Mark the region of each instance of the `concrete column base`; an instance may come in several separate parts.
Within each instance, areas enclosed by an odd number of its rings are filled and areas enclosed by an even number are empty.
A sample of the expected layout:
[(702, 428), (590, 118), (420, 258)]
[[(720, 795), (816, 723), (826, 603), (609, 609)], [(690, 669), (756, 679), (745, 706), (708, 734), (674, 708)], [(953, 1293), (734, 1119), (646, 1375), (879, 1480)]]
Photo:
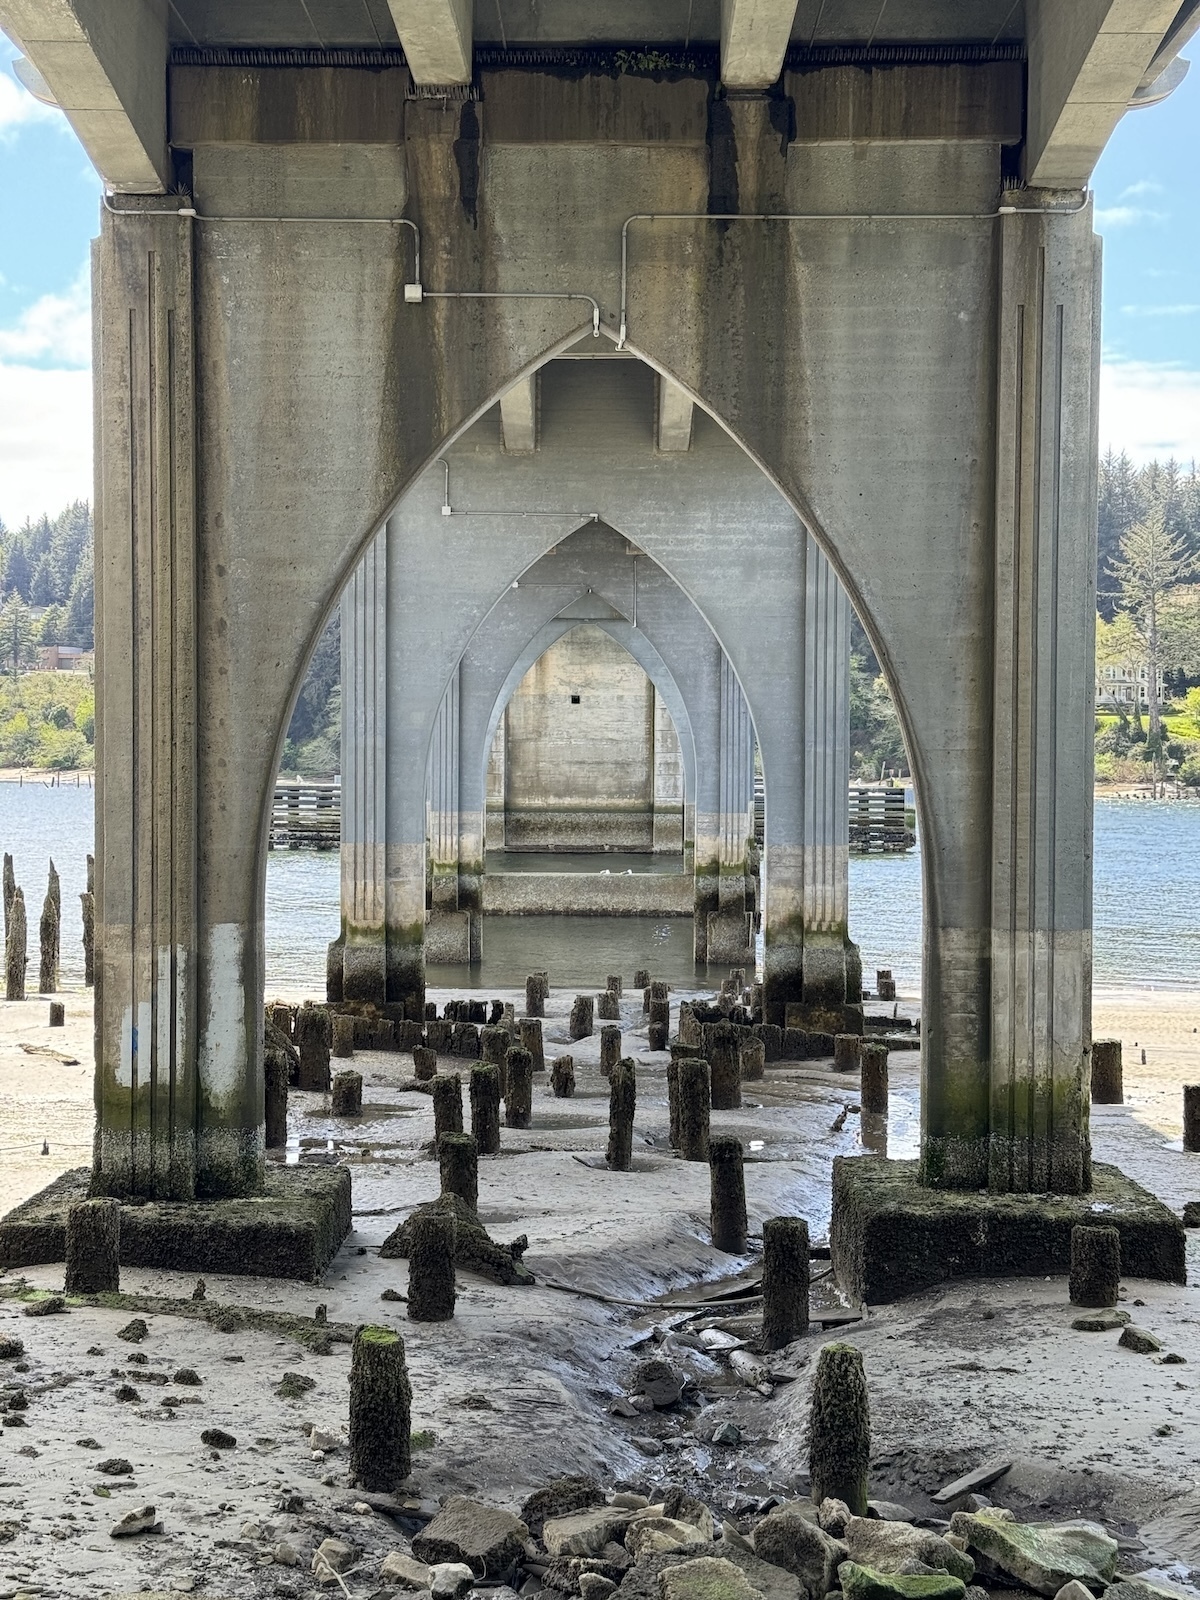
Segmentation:
[(754, 946), (751, 919), (746, 912), (729, 908), (708, 915), (706, 936), (707, 961), (710, 965), (727, 963), (737, 965), (754, 961)]
[(984, 1191), (935, 1190), (921, 1185), (918, 1162), (872, 1157), (836, 1157), (833, 1168), (833, 1207), (830, 1238), (834, 1273), (840, 1286), (857, 1300), (869, 1304), (887, 1304), (952, 1278), (1068, 1275), (1071, 1231), (1078, 1224), (1096, 1224), (1095, 1202), (1104, 1204), (1103, 1222), (1120, 1230), (1122, 1276), (1186, 1283), (1186, 1237), (1181, 1223), (1172, 1211), (1113, 1166), (1095, 1165), (1093, 1190), (1088, 1196), (995, 1194)]
[(342, 950), (342, 989), (341, 1000), (347, 1002), (364, 1002), (382, 1005), (386, 999), (386, 954), (383, 934), (381, 929), (378, 940), (369, 942), (347, 941)]
[(472, 914), (465, 910), (451, 910), (434, 907), (429, 914), (425, 931), (425, 964), (470, 964), (472, 955)]

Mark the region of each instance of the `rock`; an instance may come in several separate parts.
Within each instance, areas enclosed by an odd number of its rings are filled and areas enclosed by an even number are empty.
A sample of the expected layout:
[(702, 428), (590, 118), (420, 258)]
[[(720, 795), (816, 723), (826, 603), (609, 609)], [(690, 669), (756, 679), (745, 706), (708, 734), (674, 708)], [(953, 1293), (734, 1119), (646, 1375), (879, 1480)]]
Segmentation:
[(319, 1576), (321, 1564), (334, 1573), (344, 1573), (354, 1566), (358, 1558), (358, 1553), (353, 1546), (337, 1538), (329, 1537), (322, 1541), (314, 1553), (310, 1569)]
[(128, 1403), (140, 1403), (141, 1397), (136, 1388), (127, 1383), (121, 1383), (114, 1391), (114, 1396), (118, 1401)]
[(645, 1456), (654, 1457), (663, 1453), (663, 1446), (660, 1441), (650, 1436), (635, 1436), (631, 1441)]
[(343, 1441), (338, 1435), (319, 1429), (314, 1426), (310, 1431), (308, 1443), (311, 1451), (327, 1453), (342, 1447)]
[(707, 1541), (711, 1541), (715, 1536), (715, 1523), (712, 1513), (704, 1502), (679, 1487), (674, 1487), (665, 1492), (662, 1516), (693, 1525), (701, 1531)]
[(24, 1307), (23, 1314), (28, 1317), (38, 1317), (65, 1313), (67, 1309), (65, 1298), (61, 1295), (50, 1295), (33, 1301)]
[(1074, 1330), (1085, 1332), (1103, 1332), (1112, 1331), (1129, 1323), (1131, 1319), (1129, 1313), (1117, 1308), (1107, 1308), (1099, 1310), (1086, 1312), (1073, 1318), (1071, 1325)]
[(114, 1538), (127, 1537), (143, 1533), (162, 1533), (162, 1523), (157, 1519), (156, 1508), (152, 1505), (147, 1505), (140, 1508), (130, 1510), (110, 1529), (110, 1536)]
[(541, 1538), (544, 1524), (548, 1518), (556, 1518), (604, 1504), (605, 1498), (603, 1490), (595, 1479), (580, 1475), (555, 1479), (530, 1496), (521, 1507), (519, 1516), (533, 1538)]
[(1011, 1469), (1012, 1459), (1007, 1456), (995, 1456), (985, 1461), (978, 1467), (952, 1481), (932, 1496), (933, 1504), (946, 1505), (968, 1493), (982, 1490), (990, 1486)]
[(201, 1434), (201, 1442), (212, 1449), (223, 1450), (236, 1448), (236, 1437), (226, 1431), (219, 1428), (205, 1429)]
[(967, 1586), (959, 1579), (948, 1573), (936, 1571), (909, 1574), (879, 1571), (848, 1560), (837, 1569), (845, 1600), (963, 1600)]
[(101, 1473), (108, 1476), (118, 1476), (132, 1474), (134, 1469), (131, 1462), (124, 1458), (113, 1457), (99, 1463), (96, 1470)]
[(1077, 1579), (1072, 1579), (1060, 1589), (1053, 1600), (1094, 1600), (1090, 1589), (1083, 1583)]
[(623, 1397), (617, 1397), (610, 1404), (608, 1414), (626, 1418), (632, 1418), (640, 1414), (638, 1407), (631, 1401)]
[(177, 1370), (173, 1377), (172, 1382), (177, 1385), (188, 1387), (200, 1386), (203, 1381), (198, 1373), (192, 1368), (184, 1367)]
[(716, 1427), (712, 1435), (712, 1442), (716, 1444), (732, 1446), (740, 1445), (742, 1437), (741, 1432), (732, 1422), (724, 1421)]
[[(529, 1530), (523, 1522), (508, 1512), (465, 1497), (450, 1497), (438, 1513), (412, 1541), (412, 1555), (432, 1566), (449, 1562), (465, 1563), (474, 1575), (483, 1578), (500, 1576), (517, 1560), (524, 1556)], [(436, 1583), (431, 1583), (434, 1593), (438, 1594)]]
[(17, 1360), (24, 1354), (24, 1344), (19, 1338), (7, 1335), (0, 1337), (0, 1360)]
[(632, 1511), (648, 1508), (651, 1503), (647, 1496), (631, 1491), (617, 1491), (612, 1495), (610, 1503), (614, 1508), (622, 1508)]
[(659, 1575), (659, 1589), (662, 1600), (761, 1600), (761, 1592), (753, 1587), (743, 1570), (731, 1561), (713, 1556), (704, 1556), (667, 1568)]
[(722, 1521), (720, 1530), (723, 1554), (728, 1555), (734, 1551), (739, 1551), (744, 1554), (754, 1555), (754, 1548), (751, 1542), (729, 1521)]
[(149, 1327), (146, 1321), (140, 1317), (136, 1317), (117, 1332), (117, 1337), (129, 1343), (139, 1344), (148, 1336)]
[(381, 1564), (378, 1576), (382, 1580), (408, 1590), (421, 1590), (430, 1588), (431, 1574), (428, 1566), (405, 1553), (396, 1551), (389, 1554)]
[[(974, 1512), (993, 1508), (993, 1502), (986, 1496), (979, 1494), (973, 1493), (964, 1496), (960, 1509)], [(911, 1516), (902, 1520), (913, 1520)]]
[(617, 1584), (599, 1573), (585, 1572), (579, 1575), (578, 1584), (582, 1600), (605, 1600), (616, 1591)]
[(1152, 1354), (1162, 1350), (1162, 1342), (1154, 1334), (1134, 1324), (1130, 1323), (1124, 1327), (1118, 1343), (1123, 1347), (1140, 1354)]
[(1184, 1228), (1200, 1228), (1200, 1200), (1195, 1200), (1184, 1203), (1182, 1213), (1182, 1220)]
[(885, 1573), (897, 1573), (904, 1562), (917, 1561), (932, 1569), (949, 1573), (960, 1580), (964, 1587), (975, 1577), (975, 1565), (970, 1556), (957, 1549), (937, 1533), (917, 1528), (908, 1523), (883, 1521), (866, 1518), (852, 1518), (848, 1524), (845, 1537), (851, 1561), (862, 1567)]
[(613, 1506), (547, 1519), (543, 1523), (542, 1540), (550, 1556), (584, 1556), (597, 1555), (610, 1541), (623, 1539), (626, 1530), (634, 1514), (634, 1510)]
[(818, 1509), (818, 1524), (823, 1531), (835, 1538), (843, 1538), (851, 1518), (850, 1508), (842, 1501), (831, 1497), (825, 1499)]
[(1122, 1574), (1105, 1592), (1105, 1600), (1110, 1596), (1115, 1600), (1189, 1600), (1184, 1591), (1152, 1582), (1141, 1576)]
[(632, 1385), (634, 1392), (646, 1395), (656, 1408), (664, 1409), (678, 1403), (684, 1391), (685, 1380), (669, 1363), (661, 1358), (652, 1358), (639, 1364), (634, 1373)]
[(625, 1537), (625, 1547), (637, 1562), (649, 1556), (711, 1545), (711, 1536), (692, 1523), (664, 1517), (633, 1521), (628, 1528)]
[[(898, 1503), (873, 1499), (868, 1501), (868, 1512), (870, 1516), (880, 1520), (892, 1522), (914, 1522), (916, 1516), (911, 1509)], [(981, 1496), (967, 1495), (966, 1500), (976, 1499), (982, 1502), (980, 1506), (968, 1506), (967, 1509), (981, 1509), (983, 1505), (991, 1504)]]
[(281, 1566), (294, 1567), (301, 1565), (301, 1557), (294, 1547), (286, 1541), (281, 1541), (272, 1547), (271, 1554), (273, 1563)]
[(798, 1577), (810, 1596), (823, 1596), (837, 1585), (838, 1565), (847, 1559), (847, 1546), (829, 1536), (797, 1509), (785, 1505), (768, 1514), (755, 1530), (754, 1547), (757, 1558), (783, 1568)]
[(1076, 1577), (1092, 1589), (1101, 1589), (1113, 1580), (1118, 1544), (1097, 1524), (1082, 1520), (1053, 1524), (1019, 1524), (996, 1509), (977, 1513), (956, 1512), (951, 1521), (952, 1531), (964, 1537), (972, 1553), (984, 1559), (989, 1570), (997, 1570), (1016, 1580), (1019, 1585), (1053, 1599), (1059, 1589)]
[(473, 1585), (474, 1575), (470, 1566), (460, 1562), (447, 1561), (432, 1564), (430, 1571), (430, 1592), (434, 1600), (457, 1600), (458, 1596), (465, 1594)]

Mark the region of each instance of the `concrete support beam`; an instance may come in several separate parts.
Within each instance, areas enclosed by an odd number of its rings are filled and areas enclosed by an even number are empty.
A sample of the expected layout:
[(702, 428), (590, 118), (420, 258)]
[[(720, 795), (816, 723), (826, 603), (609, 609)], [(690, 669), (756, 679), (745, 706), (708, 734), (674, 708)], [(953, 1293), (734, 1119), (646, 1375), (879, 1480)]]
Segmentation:
[(342, 999), (383, 1003), (386, 991), (385, 929), (386, 863), (387, 640), (386, 635), (387, 558), (386, 536), (377, 535), (350, 579), (341, 601), (342, 699), (342, 829), (341, 857), (342, 951)]
[(537, 398), (536, 375), (531, 375), (516, 384), (502, 396), (499, 403), (504, 447), (507, 453), (529, 454), (535, 450), (537, 439)]
[(749, 707), (728, 657), (722, 652), (720, 678), (719, 732), (720, 746), (720, 777), (718, 909), (707, 918), (707, 956), (709, 963), (742, 963), (753, 959), (752, 923), (747, 894), (747, 847), (753, 831), (753, 730)]
[(166, 87), (168, 48), (166, 0), (0, 0), (0, 28), (14, 39), (41, 74), (106, 184), (115, 191), (163, 193), (171, 182), (166, 125)]
[[(230, 953), (222, 929), (210, 930), (206, 951), (197, 926), (196, 602), (192, 222), (182, 218), (136, 212), (119, 218), (106, 213), (93, 253), (93, 294), (99, 339), (94, 377), (97, 416), (96, 509), (97, 778), (96, 785), (96, 1193), (187, 1201), (198, 1192), (237, 1192), (252, 1185), (262, 1161), (234, 1018), (208, 1016), (206, 1061), (200, 1068), (200, 981), (210, 985)], [(219, 1048), (215, 1036), (231, 1025)]]
[(775, 83), (781, 72), (796, 10), (796, 0), (722, 0), (721, 17), (721, 79), (728, 88), (765, 89)]
[(657, 442), (659, 450), (665, 452), (686, 451), (690, 448), (692, 433), (693, 403), (686, 391), (661, 375), (658, 381), (657, 408)]
[(414, 81), (419, 84), (448, 85), (470, 83), (472, 75), (473, 19), (471, 0), (387, 0)]
[(1088, 1126), (1091, 995), (1091, 738), (1094, 686), (1092, 643), (1095, 609), (1097, 390), (1100, 352), (1099, 255), (1089, 208), (1079, 216), (1012, 216), (1001, 223), (992, 870), (992, 971), (989, 1187), (999, 1191), (1080, 1193), (1091, 1187)]
[(1028, 184), (1043, 188), (1076, 189), (1085, 187), (1107, 141), (1130, 102), (1180, 10), (1179, 0), (1032, 0), (1028, 12), (1028, 107), (1025, 170)]
[[(461, 785), (461, 662), (453, 669), (439, 708), (430, 742), (428, 772), (428, 833), (431, 879), (431, 901), (425, 941), (427, 962), (466, 964), (481, 957), (481, 918), (471, 914), (481, 906), (483, 864), (481, 830), (477, 823), (468, 842), (462, 840)], [(476, 882), (475, 892), (468, 897), (476, 904), (464, 904), (460, 889), (460, 850), (467, 843), (469, 876)], [(388, 751), (390, 760), (411, 760), (416, 753), (397, 749)]]

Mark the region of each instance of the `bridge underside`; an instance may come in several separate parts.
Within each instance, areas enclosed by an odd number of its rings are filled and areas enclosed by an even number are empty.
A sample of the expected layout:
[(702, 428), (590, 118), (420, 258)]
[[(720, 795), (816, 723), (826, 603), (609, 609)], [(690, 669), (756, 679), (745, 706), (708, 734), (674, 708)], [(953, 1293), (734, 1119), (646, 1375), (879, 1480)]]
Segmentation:
[[(476, 41), (460, 0), (364, 7), (374, 38), (343, 36), (318, 3), (286, 8), (290, 27), (244, 38), (233, 5), (100, 0), (0, 0), (0, 16), (65, 109), (111, 188), (94, 254), (97, 427), (97, 1189), (138, 1196), (242, 1195), (263, 1182), (263, 879), (270, 800), (289, 707), (314, 642), (349, 573), (433, 463), (523, 379), (594, 331), (638, 355), (698, 408), (693, 451), (672, 450), (686, 423), (670, 409), (647, 476), (645, 436), (608, 456), (609, 499), (645, 497), (636, 540), (710, 620), (736, 598), (761, 597), (715, 629), (743, 686), (799, 631), (810, 534), (851, 596), (892, 685), (908, 743), (921, 811), (925, 881), (922, 1180), (929, 1186), (1077, 1193), (1090, 1184), (1085, 1079), (1090, 1040), (1091, 665), (1094, 610), (1098, 248), (1083, 185), (1118, 116), (1170, 61), (1194, 7), (1109, 0), (870, 6), (738, 0), (685, 41), (677, 7), (664, 6), (661, 39), (527, 38), (541, 7), (513, 5), (510, 37)], [(702, 462), (710, 445), (731, 464), (751, 462), (788, 519), (728, 520), (718, 495), (683, 522), (656, 498), (668, 464)], [(421, 624), (468, 641), (482, 614), (469, 563), (487, 520), (462, 540), (434, 497), (424, 537), (438, 542), (445, 603)], [(784, 674), (753, 715), (778, 717), (788, 783), (803, 763), (802, 684)], [(774, 924), (802, 948), (806, 863), (775, 850), (792, 901)], [(402, 838), (388, 841), (387, 882), (412, 880)], [(419, 944), (424, 907), (405, 904), (388, 920)], [(524, 566), (554, 542), (532, 521)], [(512, 463), (463, 460), (498, 485)], [(509, 403), (513, 439), (533, 419)], [(550, 458), (550, 432), (520, 463)]]

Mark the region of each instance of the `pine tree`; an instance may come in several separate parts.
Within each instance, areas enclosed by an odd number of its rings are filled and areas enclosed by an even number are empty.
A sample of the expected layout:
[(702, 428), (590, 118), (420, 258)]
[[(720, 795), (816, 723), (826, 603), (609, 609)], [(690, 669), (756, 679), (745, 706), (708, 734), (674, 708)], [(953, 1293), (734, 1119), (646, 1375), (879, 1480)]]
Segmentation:
[(1172, 590), (1196, 573), (1196, 560), (1182, 537), (1170, 533), (1163, 504), (1155, 501), (1142, 519), (1135, 523), (1121, 539), (1118, 556), (1112, 560), (1111, 567), (1122, 603), (1139, 629), (1145, 652), (1150, 738), (1161, 739), (1161, 708), (1157, 684), (1164, 661), (1160, 629), (1164, 610)]

